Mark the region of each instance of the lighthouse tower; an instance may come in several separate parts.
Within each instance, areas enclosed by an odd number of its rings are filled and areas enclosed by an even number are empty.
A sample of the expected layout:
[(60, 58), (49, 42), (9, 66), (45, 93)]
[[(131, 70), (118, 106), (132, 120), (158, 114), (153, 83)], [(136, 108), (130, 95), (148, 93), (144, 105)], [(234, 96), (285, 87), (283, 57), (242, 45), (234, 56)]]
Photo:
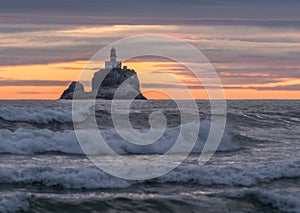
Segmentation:
[(117, 58), (116, 49), (113, 47), (110, 52), (110, 61), (105, 61), (105, 69), (115, 69), (113, 68), (121, 69), (122, 63), (121, 65), (121, 61), (117, 61)]

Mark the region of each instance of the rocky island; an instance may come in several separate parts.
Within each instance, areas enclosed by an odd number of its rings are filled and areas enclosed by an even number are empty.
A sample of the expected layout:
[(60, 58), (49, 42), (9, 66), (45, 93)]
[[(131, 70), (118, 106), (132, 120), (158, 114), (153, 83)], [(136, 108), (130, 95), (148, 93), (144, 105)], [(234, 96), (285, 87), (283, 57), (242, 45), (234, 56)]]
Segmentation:
[(140, 84), (136, 72), (132, 69), (128, 69), (126, 65), (122, 67), (122, 62), (117, 60), (116, 49), (112, 47), (110, 54), (110, 61), (105, 61), (105, 69), (101, 69), (95, 73), (92, 82), (92, 92), (85, 92), (83, 84), (79, 82), (73, 81), (69, 86), (63, 93), (60, 98), (61, 99), (71, 100), (74, 99), (104, 99), (108, 100), (117, 99), (137, 99), (146, 100), (140, 90)]

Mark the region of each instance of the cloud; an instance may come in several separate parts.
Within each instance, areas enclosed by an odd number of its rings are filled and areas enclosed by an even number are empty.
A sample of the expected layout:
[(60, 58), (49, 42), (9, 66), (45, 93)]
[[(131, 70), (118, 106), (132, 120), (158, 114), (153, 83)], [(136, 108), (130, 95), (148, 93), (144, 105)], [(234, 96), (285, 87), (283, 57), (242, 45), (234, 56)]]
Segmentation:
[(98, 47), (94, 45), (87, 46), (81, 47), (75, 45), (72, 47), (68, 47), (46, 48), (39, 48), (41, 49), (35, 48), (4, 48), (0, 49), (0, 58), (1, 56), (0, 66), (12, 65), (41, 64), (46, 64), (58, 62), (64, 62), (77, 61), (86, 60), (92, 57), (94, 53), (98, 51), (101, 46)]
[[(237, 64), (229, 64), (225, 68), (223, 64), (216, 65), (215, 68), (221, 80), (222, 84), (226, 85), (235, 84), (260, 84), (271, 83), (282, 82), (282, 78), (300, 78), (300, 71), (299, 67), (295, 66), (278, 67), (263, 66), (265, 65), (255, 66), (251, 67), (251, 64), (248, 65), (247, 62)], [(153, 74), (169, 74), (178, 75), (182, 77), (186, 81), (197, 80), (197, 79), (193, 72), (190, 71), (179, 64), (163, 64), (157, 63), (155, 66), (156, 70), (152, 71)], [(242, 68), (247, 66), (250, 68)], [(217, 66), (223, 66), (220, 68)], [(226, 68), (231, 67), (233, 68)]]
[[(152, 33), (163, 34), (177, 37), (193, 45), (205, 54), (220, 75), (222, 82), (227, 89), (245, 88), (241, 86), (236, 87), (231, 85), (263, 84), (281, 82), (281, 78), (300, 78), (299, 60), (300, 50), (300, 17), (299, 10), (300, 2), (292, 1), (287, 5), (283, 2), (278, 0), (272, 1), (244, 1), (226, 0), (216, 1), (190, 1), (172, 0), (160, 1), (156, 0), (142, 1), (135, 0), (113, 1), (105, 0), (101, 1), (95, 0), (85, 2), (78, 0), (54, 1), (26, 0), (2, 0), (0, 10), (0, 66), (30, 64), (43, 64), (87, 60), (103, 47), (115, 41), (128, 36)], [(193, 74), (181, 66), (164, 65), (165, 59), (160, 59), (148, 56), (140, 58), (135, 58), (130, 62), (162, 62), (151, 72), (156, 73), (164, 72), (174, 74), (184, 78), (194, 78)], [(39, 86), (47, 85), (60, 86), (66, 86), (70, 82), (64, 81), (25, 81), (0, 78), (0, 86), (30, 86), (34, 85)], [(284, 90), (294, 90), (296, 86), (291, 85), (271, 88), (257, 86), (259, 90), (273, 89)], [(192, 84), (191, 79), (188, 83), (192, 87), (201, 89), (201, 85)], [(172, 51), (181, 52), (177, 47), (171, 47)], [(75, 70), (76, 68), (63, 67), (67, 70)], [(166, 85), (176, 89), (176, 85)], [(267, 7), (269, 13), (265, 12)]]
[(295, 84), (293, 85), (284, 85), (280, 86), (266, 87), (263, 86), (259, 87), (251, 87), (251, 89), (260, 90), (277, 90), (292, 91), (300, 91), (300, 84)]
[(124, 61), (124, 63), (129, 62), (170, 62), (170, 60), (166, 58), (162, 57), (155, 56), (149, 55), (144, 55), (146, 56), (142, 56), (131, 58), (130, 60)]
[(15, 93), (18, 94), (27, 94), (31, 95), (42, 94), (57, 94), (57, 92), (40, 92), (32, 91), (26, 92), (22, 91), (19, 91)]
[[(164, 26), (156, 25), (104, 26), (76, 26), (66, 25), (64, 30), (61, 25), (52, 26), (51, 24), (48, 30), (43, 24), (38, 32), (37, 26), (31, 24), (27, 27), (23, 25), (14, 25), (14, 29), (7, 30), (8, 24), (0, 26), (0, 56), (1, 58), (0, 65), (37, 64), (82, 60), (86, 60), (92, 57), (95, 53), (108, 44), (120, 39), (128, 36), (152, 33), (155, 28), (155, 33), (171, 35), (181, 38), (197, 47), (212, 63), (217, 62), (227, 63), (244, 62), (253, 64), (264, 63), (277, 63), (294, 65), (298, 64), (298, 56), (300, 53), (300, 28), (290, 28), (284, 29), (280, 28), (272, 29), (262, 27), (224, 26), (188, 26), (172, 25)], [(7, 32), (2, 34), (2, 29)]]
[[(157, 89), (186, 89), (184, 88), (193, 89), (204, 89), (204, 86), (200, 84), (196, 85), (192, 85), (184, 84), (180, 85), (176, 84), (172, 84), (156, 83), (143, 83), (142, 86), (142, 88), (145, 88), (150, 89), (148, 88)], [(208, 88), (219, 88), (221, 87), (210, 86), (205, 87)]]
[(66, 86), (71, 83), (69, 82), (71, 81), (64, 81), (46, 80), (5, 80), (1, 79), (0, 82), (0, 87), (17, 86), (39, 86), (37, 87), (52, 86), (54, 87), (59, 86)]
[(101, 68), (92, 68), (86, 67), (82, 68), (82, 67), (77, 68), (73, 67), (60, 67), (60, 69), (74, 71), (75, 70), (79, 70), (84, 71), (82, 70), (87, 71), (97, 71)]
[[(223, 85), (222, 87), (214, 86), (210, 86), (204, 87), (204, 86), (200, 84), (190, 85), (186, 84), (188, 85), (183, 85), (185, 86), (189, 89), (223, 89), (227, 90), (225, 89), (233, 90), (231, 89), (238, 90), (248, 90), (246, 89), (256, 90), (261, 91), (259, 90), (270, 91), (300, 91), (300, 84), (289, 85), (273, 86), (229, 86)], [(142, 83), (142, 88), (153, 89), (183, 89), (185, 88), (181, 85), (171, 84), (148, 83), (144, 83), (143, 85)]]
[(48, 1), (32, 0), (2, 0), (0, 10), (0, 22), (8, 23), (65, 24), (82, 24), (86, 25), (93, 24), (186, 24), (194, 25), (203, 24), (228, 24), (241, 25), (250, 24), (255, 25), (264, 24), (269, 25), (275, 22), (276, 26), (281, 25), (286, 25), (286, 20), (299, 20), (299, 2), (295, 1), (289, 1), (288, 5), (284, 2), (279, 0), (267, 1), (263, 1), (255, 0), (251, 1), (223, 0), (215, 0), (211, 1), (205, 0), (196, 1), (168, 0), (163, 1), (155, 0), (142, 1), (138, 0), (125, 0), (121, 1), (101, 0), (102, 1), (94, 0), (85, 1), (77, 0), (67, 0), (63, 1), (57, 0)]

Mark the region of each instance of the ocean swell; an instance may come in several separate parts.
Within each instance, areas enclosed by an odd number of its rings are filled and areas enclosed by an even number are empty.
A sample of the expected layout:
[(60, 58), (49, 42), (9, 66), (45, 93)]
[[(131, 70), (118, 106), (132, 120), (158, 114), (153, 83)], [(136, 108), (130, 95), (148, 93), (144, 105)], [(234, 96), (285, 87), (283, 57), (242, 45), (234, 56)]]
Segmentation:
[[(15, 131), (4, 129), (0, 129), (0, 153), (21, 154), (30, 154), (50, 152), (58, 152), (72, 154), (83, 154), (82, 150), (78, 142), (74, 130), (56, 131), (52, 131), (48, 129), (30, 130), (21, 128)], [(106, 143), (115, 151), (120, 154), (162, 154), (169, 150), (173, 145), (178, 137), (178, 132), (180, 131), (180, 127), (173, 128), (167, 128), (161, 138), (156, 142), (146, 146), (142, 146), (130, 143), (124, 139), (113, 129), (101, 130), (101, 133), (104, 138)], [(204, 121), (201, 126), (197, 141), (191, 153), (200, 153), (202, 150), (207, 136), (210, 129), (210, 121)], [(79, 130), (86, 134), (86, 139), (89, 139), (89, 145), (91, 150), (95, 150), (99, 154), (106, 154), (101, 147), (105, 146), (101, 142), (95, 141), (94, 136), (91, 132), (83, 130)], [(238, 145), (233, 143), (229, 133), (225, 132), (224, 136), (218, 149), (218, 151), (228, 151), (238, 149)]]
[[(15, 165), (11, 166), (7, 165), (0, 165), (0, 184), (19, 184), (17, 185), (39, 184), (50, 187), (59, 187), (73, 189), (123, 188), (131, 186), (135, 184), (156, 183), (180, 184), (189, 183), (210, 186), (210, 185), (243, 186), (254, 186), (260, 183), (264, 183), (283, 178), (300, 178), (300, 159), (289, 160), (258, 164), (242, 164), (238, 166), (226, 165), (205, 165), (203, 166), (187, 164), (183, 164), (171, 172), (163, 176), (154, 179), (143, 181), (130, 181), (111, 176), (94, 166), (65, 166), (48, 165), (44, 166), (32, 165)], [(127, 162), (119, 162), (117, 167), (126, 168)], [(107, 165), (111, 164), (108, 160)], [(111, 166), (115, 166), (112, 162)]]
[(10, 194), (1, 194), (0, 197), (0, 212), (3, 213), (13, 212), (28, 211), (30, 206), (27, 198), (28, 196), (23, 193), (24, 194), (19, 193), (15, 194), (17, 193), (12, 194), (8, 193)]
[[(52, 107), (54, 108), (39, 107), (33, 108), (35, 107), (0, 107), (0, 119), (7, 121), (17, 122), (15, 121), (24, 122), (42, 124), (55, 123), (53, 122), (61, 123), (65, 123), (72, 122), (72, 107)], [(76, 122), (82, 121), (86, 118), (90, 111), (90, 107), (83, 107), (78, 110), (74, 112), (77, 118)]]
[(224, 195), (227, 197), (241, 199), (253, 200), (255, 202), (259, 202), (264, 205), (271, 205), (271, 206), (280, 210), (284, 212), (289, 212), (293, 213), (296, 212), (300, 212), (300, 202), (299, 204), (300, 196), (300, 192), (289, 192), (277, 190), (268, 190), (256, 188), (251, 188), (253, 189), (243, 189), (238, 191), (227, 193)]

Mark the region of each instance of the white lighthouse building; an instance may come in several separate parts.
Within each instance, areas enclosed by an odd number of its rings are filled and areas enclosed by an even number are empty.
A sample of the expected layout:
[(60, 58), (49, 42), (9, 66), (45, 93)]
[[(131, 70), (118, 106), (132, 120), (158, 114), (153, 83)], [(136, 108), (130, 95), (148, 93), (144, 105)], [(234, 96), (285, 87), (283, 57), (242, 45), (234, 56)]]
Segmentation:
[(115, 69), (113, 68), (121, 69), (122, 63), (121, 65), (121, 61), (117, 61), (117, 57), (116, 50), (114, 47), (111, 49), (110, 56), (110, 61), (105, 61), (105, 69)]

